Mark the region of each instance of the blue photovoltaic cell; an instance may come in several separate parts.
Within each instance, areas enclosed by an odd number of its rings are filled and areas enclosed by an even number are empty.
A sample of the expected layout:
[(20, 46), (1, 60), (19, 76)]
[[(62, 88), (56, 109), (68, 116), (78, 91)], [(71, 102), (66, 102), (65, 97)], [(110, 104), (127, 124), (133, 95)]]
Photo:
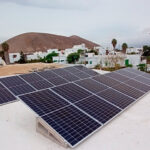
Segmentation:
[(83, 66), (79, 65), (80, 66), (75, 66), (75, 68), (88, 74), (91, 76), (95, 76), (99, 74), (98, 73), (94, 71)]
[(77, 72), (79, 73), (74, 73), (77, 77), (82, 78), (80, 79), (88, 78), (91, 76), (83, 72)]
[(127, 84), (133, 87), (142, 91), (146, 93), (147, 92), (150, 90), (150, 86), (146, 85), (141, 82), (131, 79), (131, 80), (126, 81), (125, 84)]
[(79, 78), (78, 77), (71, 74), (67, 74), (69, 75), (62, 76), (63, 78), (71, 82), (74, 81), (81, 79)]
[(43, 119), (54, 129), (72, 146), (76, 146), (78, 143), (89, 135), (101, 126), (100, 124), (89, 117), (80, 111), (76, 108), (72, 106), (68, 106), (70, 107), (67, 107), (57, 111), (44, 116), (42, 116), (42, 120)]
[(139, 77), (134, 78), (134, 80), (141, 82), (144, 84), (149, 85), (150, 87), (150, 79), (146, 78), (142, 76), (137, 76)]
[(32, 86), (38, 90), (49, 88), (53, 86), (52, 84), (45, 80), (40, 80), (42, 81), (32, 82), (30, 83)]
[(48, 90), (38, 91), (40, 92), (36, 92), (29, 94), (25, 94), (27, 95), (20, 96), (20, 99), (24, 102), (31, 108), (39, 115), (41, 116), (43, 115), (51, 112), (61, 108), (67, 105), (68, 105), (70, 104), (55, 94), (51, 91), (47, 89)]
[(116, 72), (122, 75), (126, 76), (130, 78), (134, 78), (140, 74), (136, 74), (128, 71), (124, 69), (119, 69), (121, 70), (117, 70)]
[(52, 70), (53, 72), (60, 76), (65, 76), (69, 74), (71, 74), (63, 68), (59, 68), (61, 69), (56, 69)]
[(0, 82), (0, 89), (1, 89), (5, 88)]
[(102, 91), (108, 88), (108, 87), (102, 84), (95, 81), (96, 80), (89, 79), (85, 79), (83, 80), (82, 80), (75, 82), (79, 85), (92, 92), (95, 93)]
[(64, 69), (56, 69), (52, 71), (57, 74), (58, 75), (59, 75), (63, 78), (71, 82), (71, 81), (75, 81), (81, 79), (79, 78), (76, 76), (75, 76)]
[(74, 67), (67, 67), (65, 68), (64, 69), (64, 70), (74, 74), (80, 72), (79, 70)]
[(54, 78), (48, 78), (47, 80), (56, 86), (63, 84), (69, 83), (68, 82), (68, 81), (60, 77), (56, 77)]
[(106, 77), (108, 76), (102, 75), (100, 76), (93, 77), (93, 79), (97, 81), (110, 87), (112, 87), (121, 83), (121, 82), (118, 81), (114, 79), (110, 78)]
[(93, 96), (89, 97), (74, 104), (77, 106), (81, 109), (85, 111), (85, 112), (89, 114), (93, 117), (95, 118), (102, 123), (105, 123), (111, 119), (121, 111), (121, 110), (114, 106), (108, 103), (100, 98), (96, 96)]
[(30, 83), (30, 82), (34, 82), (39, 81), (44, 79), (37, 74), (35, 73), (31, 73), (29, 74), (20, 75), (20, 77), (24, 79), (26, 81)]
[(126, 71), (136, 74), (141, 75), (145, 74), (144, 73), (144, 72), (131, 68), (125, 68)]
[(51, 71), (44, 71), (42, 72), (38, 72), (38, 74), (47, 80), (51, 83), (56, 86), (59, 85), (64, 84), (69, 82), (65, 79), (64, 79), (55, 73)]
[(0, 105), (3, 104), (17, 100), (16, 99), (16, 97), (12, 95), (9, 91), (0, 84)]
[(24, 84), (22, 85), (11, 87), (8, 89), (17, 96), (18, 95), (19, 95), (31, 92), (35, 91), (31, 86), (27, 84)]
[(142, 75), (142, 76), (149, 79), (150, 81), (150, 74), (146, 73), (145, 73), (143, 74)]
[(97, 94), (99, 96), (112, 103), (115, 104), (115, 105), (120, 107), (120, 108), (124, 109), (136, 100), (132, 98), (125, 95), (124, 94), (117, 91), (113, 89), (110, 88)]
[(115, 72), (111, 72), (113, 73), (109, 73), (104, 76), (109, 77), (110, 77), (114, 79), (119, 81), (124, 82), (130, 79), (130, 78), (127, 77), (122, 75)]
[(38, 74), (46, 79), (49, 79), (59, 77), (58, 75), (53, 72), (49, 70), (47, 71), (37, 72), (37, 74)]
[(53, 88), (51, 89), (53, 90), (59, 94), (64, 97), (71, 102), (75, 102), (84, 98), (88, 97), (88, 96), (92, 94), (83, 89), (72, 83), (70, 83), (65, 85), (64, 85)]
[(27, 74), (19, 76), (22, 78), (31, 85), (38, 90), (49, 88), (53, 86), (54, 85), (50, 83), (41, 77), (37, 74), (35, 73), (30, 73), (32, 74)]
[(13, 76), (11, 77), (1, 78), (0, 80), (13, 94), (17, 96), (18, 95), (28, 93), (36, 90), (34, 90), (34, 89), (23, 80), (19, 77), (17, 76)]
[(12, 87), (19, 85), (26, 84), (26, 82), (21, 79), (17, 76), (11, 76), (13, 77), (9, 77), (1, 78), (0, 80), (7, 88)]
[(131, 97), (135, 99), (137, 99), (141, 97), (143, 94), (144, 96), (144, 92), (142, 92), (137, 89), (131, 87), (127, 85), (122, 83), (123, 84), (118, 85), (114, 87), (113, 88)]

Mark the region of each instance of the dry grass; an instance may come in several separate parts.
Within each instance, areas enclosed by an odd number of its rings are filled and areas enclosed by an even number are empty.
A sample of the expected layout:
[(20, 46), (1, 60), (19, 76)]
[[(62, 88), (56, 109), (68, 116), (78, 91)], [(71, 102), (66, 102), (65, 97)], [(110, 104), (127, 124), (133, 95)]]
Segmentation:
[(29, 64), (15, 64), (11, 65), (3, 66), (0, 67), (0, 76), (6, 76), (19, 74), (23, 74), (31, 72), (38, 70), (46, 69), (51, 68), (60, 68), (64, 66), (59, 64), (54, 63), (50, 64), (46, 63), (31, 63)]

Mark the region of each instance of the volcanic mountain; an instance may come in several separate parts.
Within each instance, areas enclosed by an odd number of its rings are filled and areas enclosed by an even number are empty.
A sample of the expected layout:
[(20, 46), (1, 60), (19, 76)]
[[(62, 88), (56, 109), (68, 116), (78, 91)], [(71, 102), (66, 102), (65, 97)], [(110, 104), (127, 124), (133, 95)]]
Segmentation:
[[(17, 53), (22, 51), (25, 53), (30, 53), (39, 51), (43, 51), (43, 52), (48, 50), (49, 49), (59, 49), (63, 50), (67, 48), (71, 48), (75, 45), (78, 45), (83, 43), (85, 44), (87, 48), (91, 49), (95, 47), (96, 46), (100, 46), (97, 44), (92, 42), (75, 35), (73, 36), (68, 37), (66, 36), (57, 35), (45, 33), (25, 33), (14, 37), (6, 41), (9, 45), (9, 53)], [(1, 50), (1, 45), (0, 48)]]

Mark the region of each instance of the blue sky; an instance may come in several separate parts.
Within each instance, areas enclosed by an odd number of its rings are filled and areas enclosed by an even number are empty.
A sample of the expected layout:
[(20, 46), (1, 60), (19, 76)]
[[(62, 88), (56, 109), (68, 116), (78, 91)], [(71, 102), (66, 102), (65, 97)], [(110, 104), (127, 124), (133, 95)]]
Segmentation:
[(112, 38), (116, 38), (118, 41), (118, 45), (127, 42), (129, 46), (141, 46), (144, 44), (150, 44), (150, 10), (149, 12), (150, 0), (0, 0), (0, 19), (1, 17), (0, 26), (0, 43), (16, 35), (27, 32), (42, 32), (63, 35), (67, 36), (76, 35), (86, 38), (104, 46), (109, 46)]

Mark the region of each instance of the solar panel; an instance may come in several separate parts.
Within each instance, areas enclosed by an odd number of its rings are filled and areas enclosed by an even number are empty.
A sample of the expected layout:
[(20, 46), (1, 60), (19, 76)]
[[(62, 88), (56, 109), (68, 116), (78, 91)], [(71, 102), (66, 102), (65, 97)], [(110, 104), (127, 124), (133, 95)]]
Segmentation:
[(59, 77), (58, 75), (53, 72), (49, 70), (47, 71), (37, 72), (37, 74), (38, 74), (46, 79), (49, 79)]
[(11, 77), (1, 78), (0, 80), (11, 92), (17, 96), (18, 95), (27, 93), (35, 91), (36, 90), (32, 87), (19, 77), (17, 76), (13, 76)]
[(113, 88), (131, 97), (137, 99), (141, 97), (143, 94), (144, 96), (144, 92), (140, 91), (139, 90), (127, 85), (122, 83), (122, 84), (115, 86)]
[(69, 75), (62, 76), (63, 78), (71, 82), (71, 81), (75, 81), (81, 79), (79, 78), (78, 77), (71, 74), (67, 74)]
[(20, 75), (20, 77), (24, 79), (26, 81), (30, 83), (32, 82), (36, 82), (44, 79), (37, 74), (35, 73), (31, 73), (29, 74)]
[(22, 85), (11, 87), (8, 89), (17, 96), (23, 94), (35, 91), (36, 90), (31, 87), (31, 86), (27, 84), (24, 84)]
[(73, 73), (78, 77), (82, 79), (87, 78), (88, 78), (91, 76), (83, 72), (76, 72), (78, 73)]
[(105, 123), (109, 120), (111, 119), (121, 111), (122, 110), (118, 108), (101, 99), (96, 96), (93, 96), (89, 97), (74, 104), (77, 106), (81, 109), (85, 111), (85, 112), (89, 114), (93, 117), (97, 119), (99, 121), (104, 124)]
[(57, 74), (58, 75), (59, 75), (63, 78), (69, 81), (75, 81), (81, 79), (79, 78), (76, 76), (75, 76), (64, 69), (56, 69), (52, 71)]
[(70, 73), (63, 68), (59, 68), (61, 69), (56, 69), (52, 70), (53, 72), (60, 76), (64, 76), (70, 74)]
[(68, 67), (64, 68), (64, 70), (74, 74), (74, 73), (81, 72), (79, 70), (74, 67)]
[(126, 81), (125, 84), (127, 84), (133, 87), (135, 87), (135, 88), (140, 90), (144, 92), (145, 93), (149, 91), (150, 90), (150, 86), (146, 85), (141, 82), (134, 80), (131, 79), (131, 80)]
[(99, 96), (112, 103), (118, 106), (123, 109), (124, 109), (135, 101), (136, 100), (132, 98), (127, 96), (128, 95), (124, 95), (124, 94), (117, 91), (113, 89), (110, 88), (97, 94)]
[(144, 72), (131, 68), (125, 68), (125, 70), (130, 72), (133, 73), (140, 75), (143, 75), (144, 73)]
[(62, 109), (44, 116), (42, 116), (42, 120), (43, 119), (54, 129), (72, 146), (73, 147), (75, 146), (89, 135), (92, 133), (101, 126), (98, 122), (95, 121), (85, 114), (80, 111), (76, 108), (72, 106), (68, 106), (68, 107)]
[(5, 88), (0, 82), (0, 89), (1, 89)]
[(19, 85), (26, 84), (26, 82), (22, 80), (22, 79), (17, 76), (11, 76), (13, 77), (9, 77), (1, 78), (0, 80), (7, 88), (12, 87)]
[(149, 79), (142, 76), (139, 76), (135, 78), (134, 79), (141, 82), (146, 85), (149, 85), (150, 87), (150, 80)]
[(83, 66), (79, 65), (80, 66), (75, 66), (75, 68), (88, 74), (91, 76), (95, 76), (99, 74), (98, 73)]
[(93, 79), (97, 81), (110, 87), (112, 87), (121, 83), (121, 82), (118, 81), (114, 79), (110, 78), (106, 77), (108, 76), (102, 75), (100, 76), (93, 77)]
[(110, 77), (116, 80), (123, 82), (128, 80), (131, 79), (127, 77), (122, 75), (115, 72), (111, 72), (113, 73), (109, 73), (104, 76), (109, 77)]
[(126, 76), (130, 78), (134, 78), (139, 75), (128, 71), (124, 69), (119, 69), (121, 70), (117, 70), (116, 72), (122, 75)]
[(47, 78), (47, 80), (56, 86), (63, 84), (69, 83), (68, 82), (68, 81), (60, 77), (56, 77), (54, 78)]
[(143, 77), (150, 79), (150, 74), (146, 73), (142, 74)]
[(68, 84), (60, 86), (58, 86), (54, 88), (51, 89), (53, 90), (59, 94), (64, 97), (69, 101), (71, 102), (75, 102), (84, 98), (89, 97), (87, 96), (91, 95), (90, 93), (76, 85), (72, 83), (68, 83)]
[(37, 74), (36, 73), (32, 73), (30, 74), (20, 75), (21, 79), (22, 78), (31, 85), (32, 85), (32, 87), (36, 88), (38, 90), (49, 88), (53, 86), (53, 84), (52, 84), (41, 77)]
[(108, 87), (102, 84), (95, 81), (96, 80), (89, 79), (85, 79), (83, 80), (77, 81), (76, 84), (77, 84), (92, 92), (95, 93), (102, 91), (108, 88)]
[(3, 104), (7, 104), (5, 103), (11, 102), (16, 100), (16, 97), (12, 94), (5, 88), (4, 87), (1, 83), (0, 85), (0, 105)]
[(49, 88), (53, 86), (54, 85), (50, 83), (45, 80), (40, 80), (42, 81), (32, 82), (30, 83), (32, 86), (38, 90)]
[(26, 94), (22, 96), (18, 97), (31, 108), (39, 115), (41, 116), (43, 115), (51, 112), (61, 108), (67, 105), (69, 105), (69, 103), (65, 101), (65, 100), (58, 96), (54, 93), (51, 91), (47, 89), (47, 90), (40, 91), (28, 94)]

